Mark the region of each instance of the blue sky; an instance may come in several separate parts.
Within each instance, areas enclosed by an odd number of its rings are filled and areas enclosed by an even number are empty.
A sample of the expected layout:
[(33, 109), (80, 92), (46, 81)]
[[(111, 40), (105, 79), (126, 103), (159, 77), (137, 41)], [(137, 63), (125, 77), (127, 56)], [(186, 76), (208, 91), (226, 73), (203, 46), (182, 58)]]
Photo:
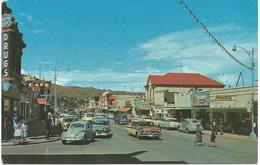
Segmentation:
[[(192, 18), (176, 0), (49, 0), (8, 0), (8, 6), (13, 9), (13, 14), (19, 24), (19, 29), (24, 35), (24, 40), (28, 46), (24, 49), (22, 68), (24, 73), (29, 73), (38, 76), (39, 65), (41, 64), (42, 76), (46, 79), (53, 80), (55, 65), (58, 69), (58, 83), (63, 85), (86, 86), (116, 90), (143, 91), (145, 83), (149, 74), (163, 74), (169, 72), (198, 72), (229, 85), (235, 86), (240, 70), (242, 72), (246, 84), (250, 83), (250, 71), (236, 63), (227, 55), (219, 47)], [(196, 15), (230, 52), (235, 43), (249, 50), (254, 46), (257, 55), (257, 26), (258, 22), (257, 15), (257, 0), (185, 0), (186, 3)], [(246, 64), (251, 64), (245, 52), (237, 51), (234, 55)], [(65, 71), (67, 66), (71, 67), (71, 71)]]

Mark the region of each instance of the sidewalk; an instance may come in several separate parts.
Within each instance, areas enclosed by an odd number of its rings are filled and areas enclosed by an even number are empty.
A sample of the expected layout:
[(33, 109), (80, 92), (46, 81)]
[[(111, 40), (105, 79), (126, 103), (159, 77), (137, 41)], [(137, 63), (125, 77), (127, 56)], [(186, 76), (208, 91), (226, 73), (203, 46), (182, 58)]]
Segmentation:
[[(249, 139), (249, 136), (241, 135), (234, 134), (228, 133), (224, 133), (224, 135), (220, 135), (220, 133), (219, 133), (215, 136), (218, 138), (222, 138), (235, 140), (242, 141), (246, 142), (257, 143), (257, 140), (255, 140)], [(211, 131), (207, 130), (203, 131), (205, 132), (205, 135), (210, 135), (211, 133)]]
[[(41, 143), (46, 143), (60, 140), (60, 137), (59, 136), (55, 136), (51, 137), (48, 139), (45, 138), (45, 136), (39, 136), (35, 137), (29, 137), (26, 139), (27, 143), (27, 144), (24, 145), (38, 144)], [(2, 146), (14, 146), (13, 142), (11, 141), (13, 140), (4, 140), (6, 141), (2, 141)]]

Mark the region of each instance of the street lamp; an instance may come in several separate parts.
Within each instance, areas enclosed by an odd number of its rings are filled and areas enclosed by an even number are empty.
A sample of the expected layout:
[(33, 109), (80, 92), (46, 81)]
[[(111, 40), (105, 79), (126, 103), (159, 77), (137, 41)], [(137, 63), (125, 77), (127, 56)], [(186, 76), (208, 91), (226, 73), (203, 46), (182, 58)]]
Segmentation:
[(248, 55), (251, 62), (251, 67), (248, 67), (249, 70), (251, 70), (251, 75), (252, 73), (251, 78), (252, 78), (251, 81), (251, 89), (252, 87), (251, 96), (251, 114), (252, 118), (251, 116), (252, 123), (250, 124), (252, 124), (251, 128), (251, 132), (249, 136), (249, 138), (254, 139), (256, 139), (256, 135), (254, 131), (254, 111), (253, 107), (254, 97), (254, 66), (255, 68), (254, 60), (254, 48), (252, 48), (251, 52), (240, 46), (234, 45), (232, 49), (234, 51), (238, 50), (237, 49), (237, 48), (241, 49), (246, 52), (247, 56)]
[[(57, 111), (57, 88), (56, 90), (57, 83), (56, 85), (57, 77), (57, 69), (55, 65), (54, 76), (54, 86), (55, 84), (54, 89), (54, 117), (56, 115)], [(70, 67), (67, 67), (66, 70), (69, 71), (70, 71)]]

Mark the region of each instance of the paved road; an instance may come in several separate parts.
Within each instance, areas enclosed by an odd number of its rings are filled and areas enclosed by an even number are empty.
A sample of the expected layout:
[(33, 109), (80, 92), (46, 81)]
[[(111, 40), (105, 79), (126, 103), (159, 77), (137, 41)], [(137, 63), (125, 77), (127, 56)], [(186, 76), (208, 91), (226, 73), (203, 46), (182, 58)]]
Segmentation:
[(257, 144), (253, 142), (245, 142), (236, 140), (220, 138), (217, 139), (218, 148), (207, 147), (209, 140), (209, 135), (204, 135), (204, 142), (205, 146), (200, 147), (198, 146), (194, 146), (195, 135), (183, 133), (171, 130), (162, 130), (163, 135), (160, 140), (151, 140), (147, 139), (139, 140), (132, 136), (128, 136), (125, 126), (119, 125), (112, 125), (113, 136), (110, 138), (97, 138), (96, 141), (85, 145), (73, 144), (62, 145), (60, 141), (38, 144), (19, 146), (3, 146), (2, 149), (3, 159), (5, 162), (16, 163), (129, 163), (139, 163), (143, 164), (148, 163), (154, 163), (158, 164), (167, 163), (169, 164), (180, 163), (257, 163)]

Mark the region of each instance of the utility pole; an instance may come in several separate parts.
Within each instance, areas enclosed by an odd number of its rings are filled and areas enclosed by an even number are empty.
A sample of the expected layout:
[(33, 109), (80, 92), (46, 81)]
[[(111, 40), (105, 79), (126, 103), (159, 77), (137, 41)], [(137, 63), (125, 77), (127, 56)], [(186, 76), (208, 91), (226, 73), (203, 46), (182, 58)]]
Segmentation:
[(41, 81), (41, 62), (39, 65), (39, 78)]
[[(56, 87), (57, 75), (57, 70), (55, 65), (54, 76), (54, 117), (56, 115), (57, 111), (57, 91)], [(55, 124), (55, 118), (54, 120), (54, 126)]]
[(250, 138), (255, 139), (256, 139), (256, 135), (254, 131), (254, 122), (255, 124), (254, 119), (254, 110), (253, 106), (254, 98), (254, 70), (255, 66), (254, 61), (254, 48), (252, 48), (252, 55), (251, 53), (252, 59), (252, 79), (251, 84), (252, 88), (251, 99), (252, 99), (251, 104), (251, 108), (252, 122), (252, 126), (250, 136)]
[[(251, 132), (249, 136), (249, 138), (253, 139), (257, 139), (256, 136), (255, 132), (254, 131), (254, 123), (255, 125), (254, 118), (254, 110), (253, 106), (254, 100), (254, 72), (255, 68), (254, 57), (254, 49), (253, 47), (251, 52), (240, 46), (234, 45), (233, 47), (233, 51), (236, 51), (237, 48), (239, 48), (246, 52), (250, 59), (251, 63), (251, 67), (250, 67), (246, 65), (245, 65), (250, 71), (251, 69), (251, 75), (252, 73), (251, 78), (252, 78), (251, 81), (251, 102), (250, 106), (251, 112)], [(244, 67), (244, 64), (243, 65)]]

